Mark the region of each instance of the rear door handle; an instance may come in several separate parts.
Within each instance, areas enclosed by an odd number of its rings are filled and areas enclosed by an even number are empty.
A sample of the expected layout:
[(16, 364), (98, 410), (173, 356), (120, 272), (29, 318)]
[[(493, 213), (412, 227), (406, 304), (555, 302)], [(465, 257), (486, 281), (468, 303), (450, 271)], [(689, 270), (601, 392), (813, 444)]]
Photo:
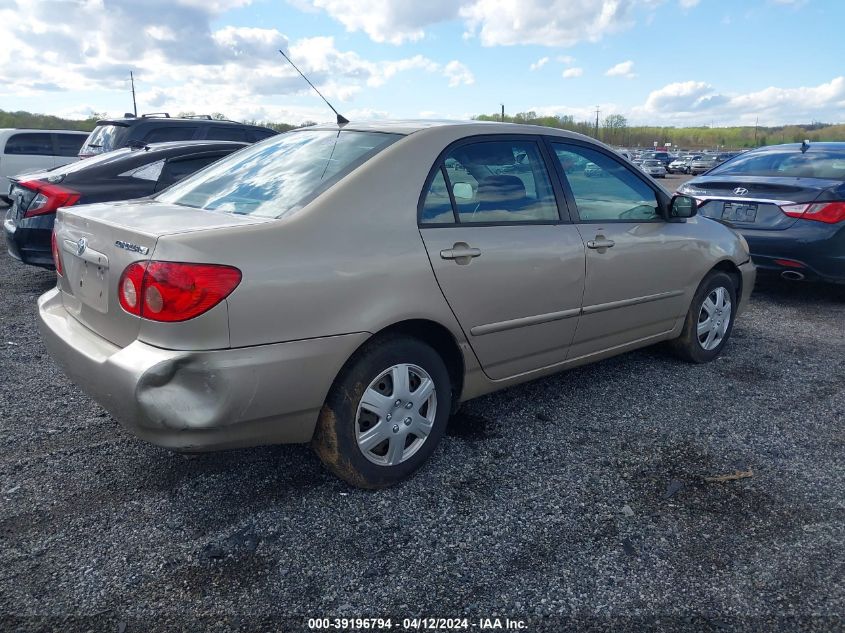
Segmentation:
[(467, 264), (474, 258), (481, 256), (481, 249), (471, 247), (467, 244), (463, 242), (459, 242), (454, 244), (452, 248), (439, 251), (441, 259), (453, 260), (462, 265)]
[(612, 247), (616, 244), (613, 240), (607, 239), (597, 235), (597, 239), (588, 241), (586, 246), (591, 249), (603, 249)]

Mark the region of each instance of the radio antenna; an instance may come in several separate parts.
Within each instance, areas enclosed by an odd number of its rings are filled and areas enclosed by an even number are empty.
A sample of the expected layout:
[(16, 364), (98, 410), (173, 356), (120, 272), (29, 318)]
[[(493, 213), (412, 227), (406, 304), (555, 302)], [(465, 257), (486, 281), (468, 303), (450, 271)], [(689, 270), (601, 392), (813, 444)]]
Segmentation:
[(311, 87), (321, 98), (336, 115), (337, 119), (337, 124), (341, 126), (348, 124), (350, 121), (340, 114), (323, 95), (280, 48), (278, 52), (284, 57), (284, 58)]

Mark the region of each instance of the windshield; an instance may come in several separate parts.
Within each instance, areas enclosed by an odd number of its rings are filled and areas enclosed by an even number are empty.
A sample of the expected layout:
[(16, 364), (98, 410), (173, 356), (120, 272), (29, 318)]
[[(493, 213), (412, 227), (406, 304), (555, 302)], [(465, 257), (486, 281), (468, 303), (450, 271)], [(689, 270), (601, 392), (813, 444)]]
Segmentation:
[(81, 148), (79, 152), (80, 156), (88, 156), (111, 151), (121, 146), (123, 138), (127, 132), (128, 128), (122, 126), (110, 125), (98, 125), (90, 134)]
[(157, 199), (163, 202), (228, 213), (245, 214), (277, 218), (302, 207), (355, 168), (398, 139), (401, 135), (375, 132), (341, 131), (305, 131), (289, 132), (268, 139), (221, 160), (189, 177), (160, 194)]
[(718, 167), (712, 174), (731, 175), (798, 177), (840, 180), (845, 180), (845, 151), (818, 150), (801, 153), (800, 150), (791, 149), (783, 151), (770, 151), (740, 155)]

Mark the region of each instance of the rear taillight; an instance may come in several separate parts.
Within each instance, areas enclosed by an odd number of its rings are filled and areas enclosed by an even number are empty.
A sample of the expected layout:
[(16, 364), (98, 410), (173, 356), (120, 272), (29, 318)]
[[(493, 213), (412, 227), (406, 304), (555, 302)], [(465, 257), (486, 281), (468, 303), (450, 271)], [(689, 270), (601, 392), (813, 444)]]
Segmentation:
[(51, 245), (52, 255), (56, 271), (59, 276), (63, 276), (63, 269), (62, 262), (59, 249), (56, 235), (54, 231), (51, 235)]
[(804, 204), (785, 205), (780, 207), (783, 213), (791, 217), (822, 222), (830, 224), (834, 224), (845, 220), (845, 202), (841, 201), (835, 201), (833, 202), (827, 202)]
[(241, 281), (241, 272), (237, 268), (222, 265), (151, 261), (133, 263), (125, 269), (119, 281), (119, 301), (124, 310), (131, 314), (150, 320), (164, 322), (177, 322), (192, 319), (208, 311), (229, 295)]
[(25, 218), (52, 213), (61, 207), (70, 206), (78, 202), (80, 198), (80, 194), (74, 190), (54, 184), (38, 181), (20, 182), (18, 186), (37, 192), (28, 206), (23, 216)]

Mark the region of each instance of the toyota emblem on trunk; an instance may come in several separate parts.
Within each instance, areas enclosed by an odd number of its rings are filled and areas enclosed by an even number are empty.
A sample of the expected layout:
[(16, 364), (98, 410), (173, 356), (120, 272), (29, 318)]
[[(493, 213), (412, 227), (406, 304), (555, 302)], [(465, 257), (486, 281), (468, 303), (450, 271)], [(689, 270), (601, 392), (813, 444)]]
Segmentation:
[(81, 256), (85, 251), (87, 247), (87, 242), (86, 238), (80, 238), (76, 244), (77, 247), (76, 252), (77, 256)]
[(734, 195), (735, 194), (740, 196), (745, 195), (748, 193), (748, 189), (742, 187), (738, 187), (733, 190)]

